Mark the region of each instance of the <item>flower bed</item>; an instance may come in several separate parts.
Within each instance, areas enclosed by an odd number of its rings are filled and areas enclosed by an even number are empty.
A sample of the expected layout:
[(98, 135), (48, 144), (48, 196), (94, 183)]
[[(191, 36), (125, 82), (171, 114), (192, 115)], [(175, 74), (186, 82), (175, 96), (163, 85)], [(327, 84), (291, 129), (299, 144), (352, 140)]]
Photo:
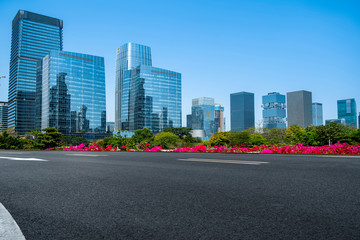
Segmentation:
[[(247, 147), (243, 145), (241, 145), (234, 147), (219, 146), (209, 147), (203, 145), (199, 145), (192, 147), (186, 147), (170, 150), (170, 152), (181, 152), (204, 153), (255, 153), (278, 154), (321, 154), (344, 155), (360, 155), (360, 145), (350, 145), (346, 143), (335, 143), (337, 144), (322, 146), (304, 146), (304, 144), (299, 144), (291, 146), (283, 146), (279, 147), (274, 145), (263, 145), (251, 147)], [(142, 146), (136, 150), (134, 149), (129, 149), (126, 145), (119, 148), (115, 146), (109, 145), (105, 148), (94, 142), (90, 146), (86, 147), (83, 143), (77, 146), (72, 146), (63, 148), (64, 151), (134, 151), (157, 152), (163, 151), (162, 146), (156, 146), (152, 148), (148, 148), (147, 145)]]

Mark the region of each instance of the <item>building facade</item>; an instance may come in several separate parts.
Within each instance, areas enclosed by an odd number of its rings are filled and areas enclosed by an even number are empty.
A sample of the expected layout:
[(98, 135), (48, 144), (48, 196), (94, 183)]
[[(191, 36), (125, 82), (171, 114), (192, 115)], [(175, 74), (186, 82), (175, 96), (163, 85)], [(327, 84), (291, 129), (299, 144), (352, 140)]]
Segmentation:
[(275, 92), (271, 92), (273, 93), (268, 93), (268, 95), (262, 96), (263, 110), (263, 127), (266, 128), (272, 129), (273, 128), (286, 128), (286, 106), (285, 95)]
[(105, 77), (104, 58), (85, 54), (61, 51), (55, 50), (51, 50), (48, 55), (43, 58), (42, 63), (42, 74), (41, 82), (42, 86), (41, 91), (42, 96), (41, 103), (41, 129), (48, 127), (55, 127), (62, 133), (66, 135), (75, 135), (105, 133), (106, 129), (106, 107), (105, 84)]
[(8, 103), (6, 102), (0, 102), (0, 131), (6, 130), (8, 127)]
[(215, 131), (218, 132), (224, 132), (225, 130), (225, 124), (224, 111), (224, 107), (219, 104), (215, 104), (215, 120), (214, 118), (215, 124)]
[(32, 131), (35, 127), (35, 110), (36, 88), (36, 81), (37, 65), (38, 61), (44, 57), (53, 49), (58, 50), (62, 50), (63, 46), (63, 42), (62, 32), (63, 24), (62, 20), (22, 10), (19, 10), (12, 23), (12, 33), (11, 48), (10, 65), (9, 82), (8, 99), (9, 103), (8, 122), (9, 127), (15, 127), (15, 131), (19, 134), (24, 134), (29, 131)]
[(254, 102), (254, 93), (244, 92), (240, 92), (236, 93), (230, 94), (230, 114), (231, 130), (234, 131), (241, 131), (246, 129), (255, 127), (255, 123)]
[(164, 69), (152, 67), (151, 54), (150, 48), (139, 44), (127, 43), (118, 49), (116, 68), (116, 89), (115, 96), (116, 100), (115, 107), (115, 128), (124, 131), (134, 131), (145, 127), (150, 129), (155, 134), (160, 132), (166, 127), (181, 127), (182, 123), (181, 114), (182, 114), (181, 103), (181, 74), (179, 73)]
[(115, 129), (123, 129), (124, 127), (122, 123), (123, 121), (126, 125), (127, 119), (125, 115), (123, 118), (122, 114), (124, 111), (124, 114), (128, 115), (127, 110), (129, 102), (129, 87), (130, 87), (128, 83), (124, 83), (125, 71), (134, 70), (141, 65), (152, 66), (151, 48), (150, 47), (134, 43), (127, 43), (120, 46), (117, 50), (116, 61), (115, 84)]
[(328, 125), (333, 122), (341, 124), (344, 124), (345, 126), (345, 119), (328, 119), (326, 120), (325, 121), (325, 125)]
[(319, 126), (323, 125), (323, 107), (321, 103), (312, 103), (312, 107), (313, 121), (313, 125), (315, 126)]
[(192, 114), (187, 114), (186, 116), (187, 124), (186, 122), (186, 127), (191, 128), (192, 128)]
[[(196, 98), (192, 100), (192, 129), (195, 130), (203, 130), (206, 138), (210, 138), (215, 132), (216, 134), (215, 117), (215, 109), (214, 100), (213, 98), (203, 97), (199, 97), (201, 98)], [(194, 132), (198, 132), (200, 131), (196, 131)]]
[(301, 127), (304, 128), (311, 125), (312, 123), (312, 93), (308, 91), (300, 90), (301, 91), (288, 92), (287, 95), (287, 110), (288, 126), (296, 125)]
[(357, 113), (356, 102), (354, 98), (350, 99), (337, 100), (338, 119), (345, 119), (345, 125), (351, 126), (357, 128)]

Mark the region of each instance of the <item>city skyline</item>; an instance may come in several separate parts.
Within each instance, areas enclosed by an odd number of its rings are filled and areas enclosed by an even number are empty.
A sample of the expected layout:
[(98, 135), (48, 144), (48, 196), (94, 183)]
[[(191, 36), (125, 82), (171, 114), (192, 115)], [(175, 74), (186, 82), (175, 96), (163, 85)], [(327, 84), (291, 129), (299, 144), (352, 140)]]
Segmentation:
[[(336, 100), (354, 98), (359, 102), (359, 88), (353, 87), (360, 75), (360, 71), (355, 67), (359, 64), (360, 48), (355, 44), (360, 39), (359, 18), (352, 9), (356, 9), (357, 3), (341, 3), (314, 4), (310, 2), (286, 4), (275, 1), (269, 4), (262, 0), (258, 5), (243, 1), (239, 3), (227, 3), (222, 6), (212, 2), (204, 6), (186, 1), (180, 4), (177, 11), (156, 16), (159, 12), (172, 9), (172, 4), (153, 4), (160, 9), (152, 8), (154, 12), (150, 14), (149, 24), (143, 27), (144, 17), (131, 22), (130, 26), (123, 26), (116, 35), (111, 29), (115, 29), (116, 23), (111, 23), (110, 14), (113, 10), (109, 7), (91, 5), (82, 10), (76, 7), (70, 11), (65, 7), (70, 2), (64, 1), (62, 8), (51, 8), (51, 4), (41, 1), (30, 3), (19, 1), (15, 3), (5, 1), (0, 4), (2, 11), (0, 15), (1, 26), (4, 31), (0, 40), (0, 74), (8, 77), (0, 80), (0, 101), (7, 101), (7, 94), (9, 75), (9, 61), (11, 34), (11, 23), (18, 10), (22, 9), (60, 19), (64, 21), (64, 48), (69, 51), (88, 53), (105, 57), (107, 106), (107, 121), (114, 121), (115, 108), (114, 104), (115, 68), (115, 51), (118, 46), (126, 42), (134, 42), (151, 46), (157, 53), (153, 61), (155, 66), (174, 70), (183, 74), (183, 85), (182, 126), (186, 125), (186, 114), (190, 113), (192, 99), (198, 96), (209, 96), (214, 98), (225, 107), (226, 130), (230, 130), (230, 93), (246, 91), (255, 93), (255, 123), (261, 122), (261, 96), (273, 91), (283, 94), (291, 91), (304, 90), (313, 92), (313, 102), (323, 102), (324, 120), (337, 118)], [(206, 13), (214, 13), (217, 8), (221, 17), (218, 23), (205, 15), (203, 20), (194, 16), (201, 6)], [(225, 11), (245, 11), (244, 9), (255, 15), (247, 14), (241, 17), (226, 17)], [(263, 17), (247, 26), (235, 23), (248, 22), (262, 13), (267, 13)], [(179, 17), (180, 12), (190, 6), (194, 9), (185, 13), (186, 19)], [(179, 35), (174, 35), (176, 31), (165, 27), (171, 24), (176, 24)], [(82, 11), (95, 13), (107, 20), (100, 21), (101, 17), (88, 16)], [(145, 1), (140, 8), (141, 13), (146, 10)], [(267, 24), (268, 30), (260, 26), (267, 19)], [(300, 23), (305, 12), (308, 19)], [(264, 36), (268, 38), (264, 41), (259, 40)], [(286, 18), (290, 23), (283, 23)], [(218, 88), (219, 81), (222, 87)], [(296, 26), (296, 31), (291, 29)], [(234, 33), (229, 29), (235, 29)]]

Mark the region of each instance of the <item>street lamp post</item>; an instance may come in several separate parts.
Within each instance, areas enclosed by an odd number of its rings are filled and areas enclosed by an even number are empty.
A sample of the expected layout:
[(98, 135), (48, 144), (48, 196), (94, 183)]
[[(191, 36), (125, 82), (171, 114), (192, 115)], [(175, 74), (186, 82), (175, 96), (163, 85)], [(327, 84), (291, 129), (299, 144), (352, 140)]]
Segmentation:
[[(6, 78), (6, 76), (0, 76), (0, 80), (2, 78)], [(0, 85), (1, 87), (1, 82)]]

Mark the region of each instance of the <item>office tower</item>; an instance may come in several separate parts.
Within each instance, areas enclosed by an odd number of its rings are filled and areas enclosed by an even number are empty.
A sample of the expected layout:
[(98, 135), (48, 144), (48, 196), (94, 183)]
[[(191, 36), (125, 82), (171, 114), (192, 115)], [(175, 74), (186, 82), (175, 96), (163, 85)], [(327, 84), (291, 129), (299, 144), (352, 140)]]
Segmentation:
[(287, 110), (288, 126), (296, 125), (301, 127), (304, 128), (311, 125), (312, 123), (312, 93), (308, 91), (300, 90), (301, 91), (288, 92), (287, 95)]
[(210, 137), (216, 132), (215, 123), (215, 111), (214, 100), (213, 98), (203, 97), (199, 97), (201, 98), (196, 98), (192, 100), (192, 129), (195, 130), (204, 130), (205, 134), (205, 137)]
[(62, 32), (63, 24), (62, 20), (57, 19), (22, 10), (19, 10), (12, 23), (12, 34), (11, 49), (8, 100), (9, 100), (9, 116), (8, 123), (9, 127), (15, 127), (15, 131), (20, 134), (23, 134), (34, 129), (35, 125), (36, 74), (37, 70), (37, 62), (48, 54), (50, 49), (62, 50)]
[(106, 131), (109, 132), (114, 132), (115, 126), (115, 122), (106, 122)]
[(354, 98), (350, 99), (339, 100), (337, 101), (338, 119), (345, 119), (345, 124), (349, 126), (351, 126), (357, 128), (357, 114), (356, 103)]
[(332, 122), (339, 123), (340, 124), (344, 124), (345, 126), (345, 119), (327, 119), (329, 120), (325, 120), (325, 125), (328, 125)]
[(215, 120), (214, 118), (215, 124), (215, 131), (218, 132), (224, 132), (225, 130), (225, 124), (224, 111), (224, 107), (219, 104), (215, 104)]
[(312, 108), (313, 124), (314, 126), (318, 126), (323, 125), (323, 108), (321, 103), (315, 103), (317, 102), (313, 103), (312, 104)]
[(187, 116), (186, 114), (187, 120), (187, 125), (185, 125), (189, 128), (192, 128), (192, 114), (188, 114)]
[(155, 134), (160, 132), (166, 127), (182, 127), (181, 110), (181, 74), (179, 73), (160, 68), (152, 67), (151, 52), (150, 47), (145, 46), (133, 43), (128, 43), (121, 46), (117, 51), (116, 71), (115, 110), (115, 128), (121, 130), (132, 131), (144, 128), (148, 128)]
[(85, 54), (61, 51), (55, 50), (51, 50), (48, 55), (43, 58), (42, 63), (42, 100), (41, 107), (42, 111), (41, 122), (41, 128), (52, 127), (56, 128), (62, 133), (66, 135), (80, 135), (104, 133), (106, 129), (106, 110), (105, 81), (104, 58)]
[(272, 129), (273, 128), (286, 128), (286, 114), (285, 95), (283, 95), (277, 92), (271, 92), (273, 93), (268, 93), (268, 95), (262, 96), (263, 110), (263, 127), (266, 128)]
[(8, 127), (8, 103), (6, 102), (0, 102), (0, 131), (6, 130)]
[(230, 94), (230, 112), (231, 130), (234, 131), (241, 131), (246, 129), (255, 127), (254, 101), (254, 93), (244, 92), (237, 92), (239, 93), (234, 93)]

